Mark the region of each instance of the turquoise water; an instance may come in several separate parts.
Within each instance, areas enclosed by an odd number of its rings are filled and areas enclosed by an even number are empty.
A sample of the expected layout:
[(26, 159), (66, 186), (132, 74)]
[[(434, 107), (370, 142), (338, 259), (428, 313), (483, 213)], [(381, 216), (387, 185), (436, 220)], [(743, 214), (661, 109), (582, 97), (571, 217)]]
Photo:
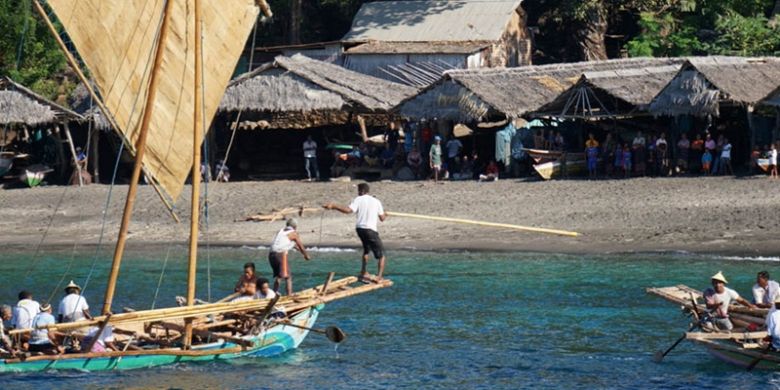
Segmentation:
[[(264, 360), (243, 359), (227, 363), (191, 364), (150, 370), (100, 373), (59, 372), (2, 376), (3, 388), (45, 388), (52, 387), (89, 388), (115, 387), (234, 388), (531, 388), (753, 388), (780, 385), (780, 373), (748, 372), (720, 363), (701, 349), (684, 342), (660, 364), (652, 363), (652, 353), (668, 346), (682, 333), (688, 321), (675, 306), (643, 292), (645, 287), (682, 284), (703, 288), (712, 274), (722, 269), (736, 290), (747, 295), (756, 272), (765, 269), (780, 276), (780, 263), (775, 258), (761, 261), (676, 254), (647, 254), (612, 256), (580, 256), (518, 253), (509, 254), (425, 253), (393, 252), (389, 256), (388, 273), (395, 282), (395, 287), (329, 304), (320, 316), (319, 326), (338, 325), (348, 334), (348, 339), (337, 348), (319, 335), (311, 334), (298, 350), (277, 358)], [(34, 262), (30, 253), (0, 253), (0, 301), (12, 303), (19, 289), (30, 288), (44, 302), (70, 264), (70, 251), (44, 253)], [(153, 299), (165, 253), (164, 248), (144, 255), (130, 254), (123, 267), (115, 307), (148, 308)], [(264, 251), (245, 248), (210, 250), (212, 297), (228, 295), (245, 261), (256, 260), (260, 273), (269, 273)], [(312, 263), (295, 256), (292, 265), (297, 289), (322, 282), (331, 269), (343, 276), (359, 270), (357, 253), (317, 253)], [(185, 277), (184, 247), (174, 247), (156, 305), (171, 306), (175, 295), (184, 295)], [(106, 253), (100, 257), (85, 294), (96, 313), (99, 309), (110, 259)], [(75, 256), (68, 277), (84, 285), (94, 253), (86, 251)], [(198, 297), (207, 299), (206, 256), (202, 256)]]

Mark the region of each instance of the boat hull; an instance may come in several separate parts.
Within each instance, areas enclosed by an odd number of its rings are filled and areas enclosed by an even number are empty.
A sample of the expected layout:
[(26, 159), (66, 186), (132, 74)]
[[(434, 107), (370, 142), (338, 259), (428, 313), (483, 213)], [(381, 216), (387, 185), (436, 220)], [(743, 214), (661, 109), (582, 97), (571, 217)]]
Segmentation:
[[(532, 166), (543, 180), (549, 180), (560, 177), (564, 170), (564, 164), (559, 161), (552, 161)], [(565, 165), (567, 175), (575, 175), (584, 172), (586, 167), (586, 161), (568, 161)]]
[[(731, 350), (722, 349), (714, 346), (708, 346), (707, 349), (710, 354), (721, 361), (740, 367), (745, 368), (749, 366), (755, 359), (755, 357), (750, 355), (744, 354)], [(753, 369), (772, 370), (780, 370), (780, 363), (763, 359)]]
[[(228, 360), (238, 358), (264, 358), (277, 356), (298, 347), (308, 334), (308, 330), (282, 325), (276, 325), (257, 335), (244, 338), (255, 342), (255, 347), (246, 349), (235, 353), (213, 354), (206, 354), (198, 356), (189, 356), (162, 354), (158, 355), (135, 355), (116, 357), (75, 358), (70, 360), (65, 354), (58, 360), (41, 360), (11, 363), (7, 362), (0, 363), (0, 373), (10, 373), (37, 372), (51, 370), (69, 370), (92, 371), (125, 370), (157, 367), (175, 364), (194, 362), (211, 362)], [(290, 319), (296, 325), (312, 328), (316, 322), (319, 312), (325, 305), (318, 305), (304, 310)], [(222, 341), (194, 347), (193, 350), (218, 350), (237, 346), (233, 343)]]

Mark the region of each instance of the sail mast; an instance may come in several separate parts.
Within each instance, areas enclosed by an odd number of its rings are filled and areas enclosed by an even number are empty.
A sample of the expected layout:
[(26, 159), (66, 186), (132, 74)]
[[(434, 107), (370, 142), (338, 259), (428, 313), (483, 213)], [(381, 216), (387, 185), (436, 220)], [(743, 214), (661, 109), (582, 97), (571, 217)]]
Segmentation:
[(168, 0), (165, 5), (162, 24), (160, 30), (153, 65), (150, 76), (150, 83), (139, 134), (136, 144), (136, 157), (128, 191), (119, 233), (113, 259), (104, 301), (103, 312), (105, 314), (110, 312), (116, 286), (116, 283), (125, 246), (131, 217), (136, 196), (145, 153), (147, 136), (159, 82), (159, 72), (162, 62), (168, 30), (169, 19), (172, 15), (174, 1)]
[[(194, 127), (193, 132), (194, 136), (193, 149), (192, 180), (191, 213), (190, 240), (188, 271), (187, 306), (194, 306), (197, 260), (199, 219), (200, 213), (199, 204), (201, 175), (200, 170), (202, 128), (203, 124), (202, 107), (202, 50), (201, 15), (200, 0), (194, 0), (194, 6), (195, 39), (194, 48), (195, 63), (194, 70)], [(192, 336), (192, 324), (191, 319), (187, 319), (185, 326), (184, 348), (189, 348)]]

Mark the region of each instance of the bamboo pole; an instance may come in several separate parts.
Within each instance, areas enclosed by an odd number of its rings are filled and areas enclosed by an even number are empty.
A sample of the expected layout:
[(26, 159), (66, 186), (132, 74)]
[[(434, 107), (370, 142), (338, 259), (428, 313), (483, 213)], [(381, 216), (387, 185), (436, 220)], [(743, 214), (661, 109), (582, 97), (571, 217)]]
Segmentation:
[(452, 218), (431, 216), (396, 212), (386, 212), (387, 215), (392, 216), (446, 222), (476, 225), (481, 226), (501, 228), (532, 232), (559, 235), (573, 237), (579, 236), (580, 234), (576, 232), (552, 229), (530, 227), (517, 225), (498, 223), (487, 222), (472, 220)]
[(93, 134), (91, 141), (92, 143), (91, 147), (92, 151), (93, 173), (93, 183), (100, 184), (99, 165), (99, 142), (100, 130), (92, 128)]
[(83, 184), (83, 179), (81, 166), (76, 153), (75, 147), (71, 133), (68, 124), (64, 122), (63, 126), (66, 137), (69, 144), (69, 148), (71, 153), (73, 162), (78, 176), (79, 187), (83, 187), (84, 183)]
[(159, 70), (162, 63), (166, 40), (168, 33), (168, 25), (172, 12), (174, 1), (168, 1), (165, 6), (162, 24), (160, 30), (153, 66), (151, 70), (150, 83), (139, 134), (136, 144), (136, 158), (125, 205), (121, 224), (105, 295), (103, 313), (106, 314), (110, 312), (120, 266), (127, 238), (128, 231), (142, 168), (151, 116), (156, 98), (157, 88), (159, 81)]
[[(196, 282), (198, 238), (198, 233), (200, 210), (200, 182), (201, 138), (203, 118), (202, 111), (202, 66), (201, 57), (202, 53), (201, 8), (200, 0), (193, 0), (195, 24), (194, 33), (194, 73), (194, 105), (193, 138), (192, 188), (191, 205), (191, 215), (188, 269), (187, 306), (194, 306)], [(190, 349), (192, 334), (192, 322), (189, 318), (185, 324), (184, 349)]]

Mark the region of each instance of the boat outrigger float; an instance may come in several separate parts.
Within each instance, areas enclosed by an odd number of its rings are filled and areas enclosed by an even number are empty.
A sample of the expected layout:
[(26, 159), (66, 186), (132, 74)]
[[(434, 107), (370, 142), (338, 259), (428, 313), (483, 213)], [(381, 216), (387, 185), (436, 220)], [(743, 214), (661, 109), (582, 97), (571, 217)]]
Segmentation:
[[(647, 288), (647, 293), (658, 296), (678, 305), (682, 308), (683, 312), (691, 316), (692, 322), (689, 328), (678, 341), (686, 340), (705, 347), (711, 355), (725, 362), (745, 368), (751, 369), (756, 368), (763, 369), (780, 370), (780, 352), (771, 351), (763, 340), (767, 335), (765, 328), (765, 319), (769, 309), (752, 309), (739, 305), (733, 305), (729, 307), (729, 317), (734, 326), (731, 331), (719, 330), (701, 326), (708, 315), (706, 305), (696, 302), (703, 297), (701, 292), (684, 285), (656, 288)], [(678, 344), (676, 343), (663, 354), (655, 355), (658, 362)]]

